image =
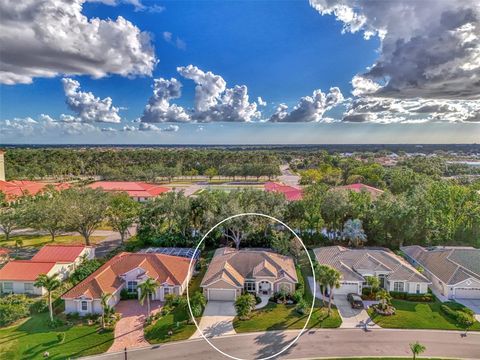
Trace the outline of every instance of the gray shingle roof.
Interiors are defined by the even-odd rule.
[[[453,285],[472,277],[480,279],[480,249],[476,249],[471,247],[437,247],[427,249],[416,245],[410,246],[402,247],[402,251],[417,262],[423,267],[440,279],[446,284]]]
[[[351,249],[339,246],[332,246],[314,249],[314,253],[319,263],[328,265],[336,269],[342,273],[342,279],[345,281],[364,281],[364,278],[357,272],[361,270],[381,271],[388,273],[387,279],[417,282],[430,282],[427,278],[421,274],[407,262],[386,248],[373,248]]]

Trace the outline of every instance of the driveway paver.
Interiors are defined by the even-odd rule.
[[[336,294],[338,295],[334,295],[334,304],[336,305],[342,319],[342,323],[340,328],[365,328],[365,324],[367,324],[369,328],[379,328],[370,318],[366,310],[364,309],[353,309],[347,299],[346,295]]]
[[[225,301],[209,301],[206,306],[202,317],[200,321],[199,326],[205,336],[210,338],[227,335],[231,335],[236,333],[233,327],[233,320],[236,315],[236,313],[233,302]],[[201,333],[197,330],[192,336],[191,338],[198,338],[202,337]]]
[[[119,302],[115,308],[115,311],[121,314],[121,319],[116,323],[114,334],[114,342],[107,352],[114,352],[123,351],[125,347],[129,349],[147,346],[151,345],[145,340],[143,325],[147,314],[146,303],[143,307],[137,300],[124,300]],[[161,308],[161,302],[157,301],[152,301],[151,304],[152,313],[158,312]]]

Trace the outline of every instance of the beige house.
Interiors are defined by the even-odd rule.
[[[335,290],[335,294],[362,293],[362,288],[368,286],[366,277],[375,276],[379,278],[381,287],[389,291],[403,292],[415,294],[422,294],[427,292],[430,281],[405,260],[395,254],[391,250],[384,248],[367,248],[353,249],[340,246],[330,246],[314,249],[315,256],[318,263],[330,266],[338,270],[341,274],[340,288]]]
[[[231,248],[219,248],[215,253],[201,284],[204,293],[208,300],[223,301],[234,301],[243,291],[259,295],[270,295],[283,289],[292,294],[295,290],[295,286],[298,281],[295,266],[292,258],[280,255],[271,251],[264,250],[246,249],[238,250]]]
[[[476,300],[480,299],[480,250],[472,247],[445,247],[441,246],[429,248],[414,245],[400,248],[406,255],[410,262],[416,266],[422,267],[426,276],[431,280],[431,287],[449,299],[472,299]]]
[[[189,258],[161,254],[131,253],[124,252],[117,255],[108,261],[84,280],[62,296],[65,301],[65,312],[83,315],[90,313],[102,313],[101,302],[102,294],[110,294],[109,305],[114,307],[120,300],[120,294],[123,289],[129,293],[140,295],[138,286],[149,278],[154,279],[159,285],[155,293],[151,295],[151,300],[164,300],[166,295],[171,294],[181,295],[185,290],[191,277],[189,270]]]

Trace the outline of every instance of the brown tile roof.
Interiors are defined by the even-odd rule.
[[[280,278],[286,275],[297,282],[296,270],[292,258],[280,255],[271,251],[247,249],[236,250],[231,248],[219,248],[216,252],[202,281],[201,286],[205,286],[220,279],[229,279],[229,282],[239,287],[243,286],[245,278],[253,278],[256,276],[272,276],[276,278]]]
[[[38,261],[64,262],[74,262],[87,247],[88,246],[82,245],[47,245],[42,247],[38,253],[31,260]]]
[[[108,261],[83,281],[67,292],[61,298],[66,299],[76,298],[83,295],[92,298],[100,298],[102,293],[114,293],[124,282],[120,276],[136,268],[140,268],[145,272],[141,272],[161,283],[168,283],[171,285],[181,285],[187,278],[190,260],[186,258],[161,254],[129,253],[124,252],[117,255]]]
[[[364,278],[357,272],[360,270],[383,271],[388,273],[387,279],[392,280],[398,280],[424,282],[430,282],[427,278],[420,273],[403,259],[397,256],[387,248],[372,248],[350,249],[339,246],[330,246],[314,249],[315,255],[319,263],[328,265],[340,271],[342,275],[342,280],[347,281],[364,281]]]
[[[0,280],[5,281],[35,281],[40,274],[48,274],[52,269],[55,265],[55,262],[40,262],[29,260],[15,260],[7,263],[4,267],[0,269]]]
[[[480,249],[476,249],[471,247],[436,247],[427,249],[420,246],[415,245],[413,246],[407,246],[400,248],[403,252],[447,285],[453,285],[472,277],[480,279]]]

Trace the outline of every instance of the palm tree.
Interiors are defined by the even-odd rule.
[[[367,276],[366,278],[368,286],[370,286],[371,292],[374,294],[376,294],[380,287],[380,279],[376,276]]]
[[[138,285],[138,287],[140,290],[140,297],[139,299],[142,306],[146,298],[147,302],[147,311],[148,317],[150,314],[150,298],[151,294],[155,293],[156,290],[159,286],[158,282],[157,282],[153,279],[149,277],[144,282]]]
[[[349,245],[354,245],[352,246],[358,247],[362,246],[367,240],[367,238],[362,226],[362,221],[358,219],[351,220],[351,219],[344,224],[344,228],[342,233],[343,237],[349,240]]]
[[[421,353],[425,352],[426,348],[425,346],[416,341],[415,343],[411,343],[410,345],[410,349],[413,355],[413,360],[415,360],[417,355],[421,354]]]
[[[322,302],[324,306],[325,304],[325,295],[326,289],[328,285],[327,280],[327,274],[329,267],[325,265],[321,265],[317,263],[315,267],[315,274],[316,280],[319,284],[321,286],[322,298]]]
[[[387,304],[389,304],[392,298],[389,292],[384,289],[381,290],[381,291],[377,293],[376,298],[378,300],[380,300],[381,306],[382,309],[385,310],[387,306]]]
[[[109,299],[110,299],[111,295],[110,293],[102,293],[101,298],[102,314],[101,318],[102,322],[102,328],[105,328],[105,316],[109,314],[111,310],[111,308],[108,303]]]
[[[56,274],[49,276],[45,274],[40,274],[36,280],[34,284],[34,286],[41,288],[42,287],[46,289],[48,298],[48,303],[50,315],[50,319],[53,323],[53,316],[52,295],[52,291],[60,287],[61,283],[58,279]]]
[[[327,271],[326,277],[326,281],[330,291],[328,307],[328,313],[330,316],[331,312],[331,304],[333,296],[334,290],[335,289],[340,287],[340,285],[341,273],[335,269],[330,267]]]

